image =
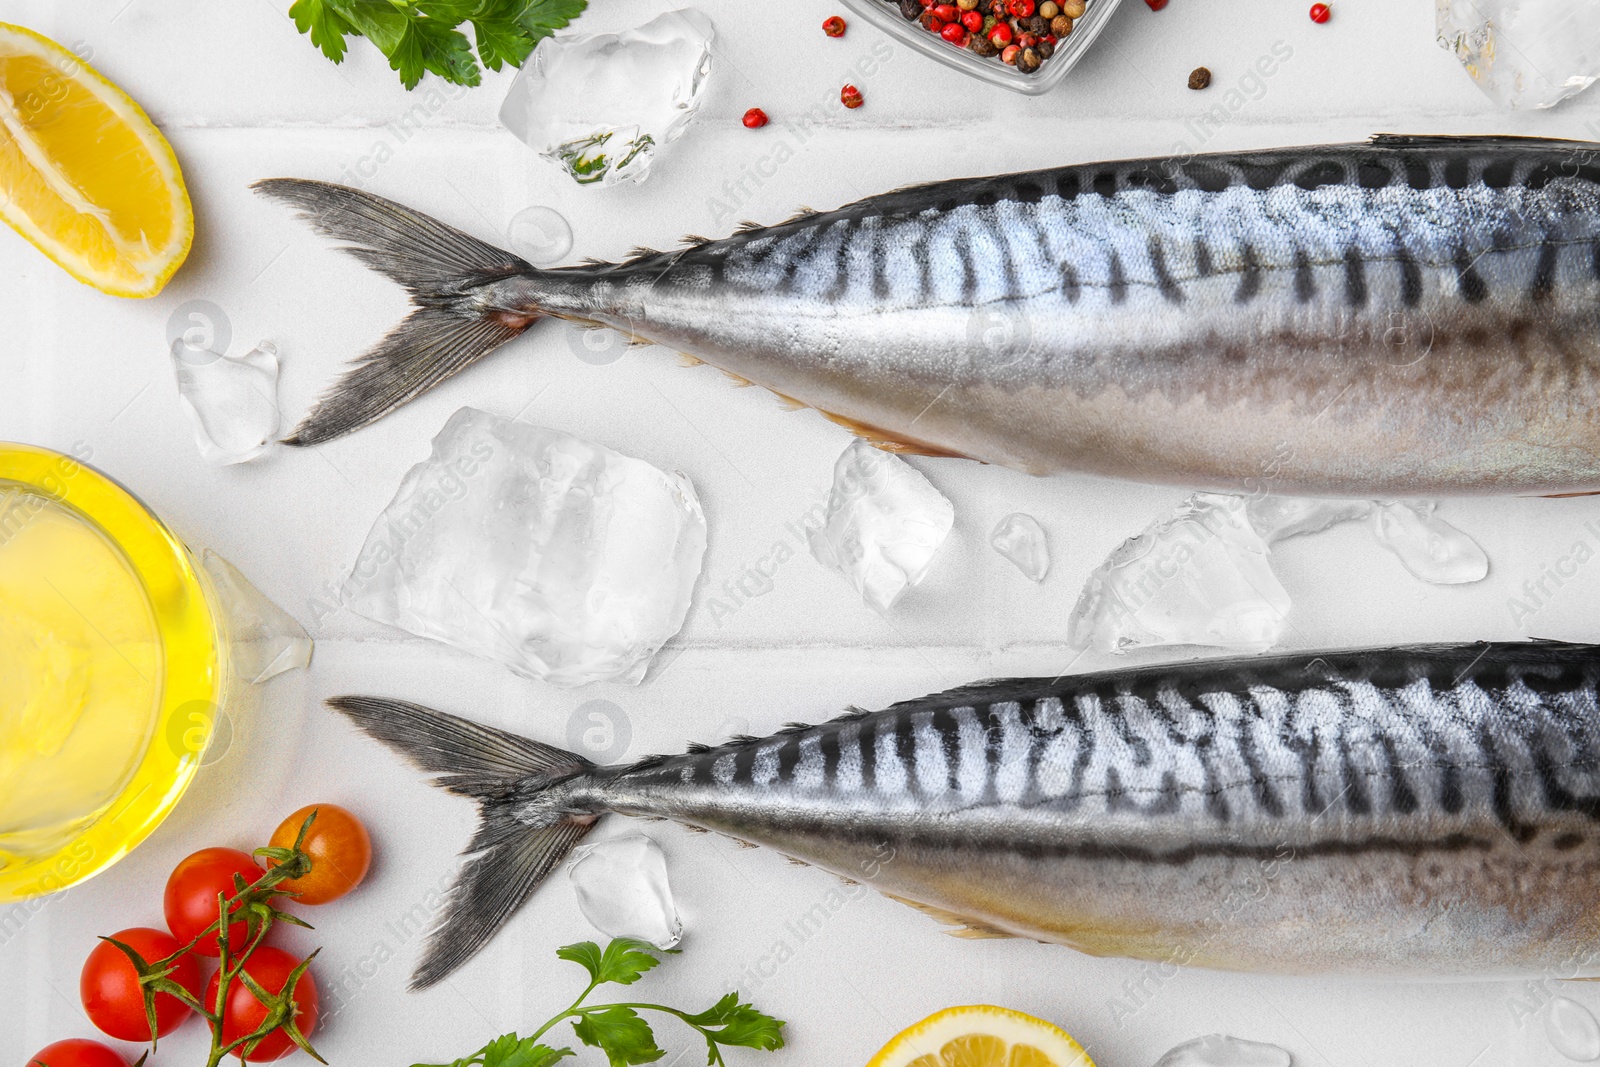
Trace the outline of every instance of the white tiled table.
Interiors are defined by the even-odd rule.
[[[209,843],[251,846],[301,802],[339,800],[366,817],[380,850],[370,883],[287,940],[325,948],[317,972],[336,1013],[316,1041],[334,1064],[400,1064],[457,1057],[503,1031],[534,1026],[573,994],[578,969],[554,961],[554,946],[592,935],[559,877],[475,962],[426,995],[403,991],[416,954],[415,909],[451,870],[473,822],[472,805],[438,792],[320,708],[321,697],[352,690],[404,696],[559,741],[579,704],[608,699],[628,716],[633,755],[882,703],[986,676],[1100,668],[1114,661],[1064,652],[1065,619],[1087,574],[1115,544],[1176,503],[1182,492],[1076,478],[1040,480],[964,462],[914,461],[956,503],[957,527],[929,579],[885,622],[810,558],[792,530],[825,490],[844,431],[649,348],[597,367],[576,357],[574,329],[543,323],[499,356],[364,433],[315,451],[280,451],[249,467],[214,470],[197,457],[164,353],[167,318],[185,300],[209,299],[227,313],[236,349],[270,337],[282,352],[284,411],[296,419],[334,372],[402,314],[402,294],[245,189],[250,180],[282,174],[359,182],[495,241],[518,208],[546,203],[572,220],[579,255],[610,257],[689,232],[722,236],[741,218],[775,222],[803,204],[822,209],[914,181],[1143,154],[1357,139],[1376,131],[1600,135],[1600,92],[1534,116],[1499,114],[1434,43],[1430,3],[1339,0],[1333,23],[1313,26],[1300,0],[1176,0],[1158,15],[1131,0],[1060,92],[1027,100],[968,81],[896,46],[869,76],[852,67],[882,38],[863,23],[837,42],[819,32],[827,4],[704,0],[719,29],[715,77],[704,112],[643,188],[578,189],[494,124],[508,74],[470,92],[404,91],[364,42],[336,69],[294,32],[280,0],[204,4],[159,0],[2,0],[0,17],[92,49],[95,64],[139,99],[175,143],[194,197],[199,232],[191,259],[160,298],[125,302],[81,288],[10,233],[0,233],[0,436],[66,449],[79,442],[193,540],[220,550],[312,629],[320,644],[311,673],[278,684],[270,712],[206,770],[170,822],[119,867],[42,907],[0,921],[0,1063],[17,1063],[51,1039],[91,1033],[75,995],[78,969],[96,934],[160,921],[160,886],[178,858]],[[635,990],[691,1007],[739,983],[765,1008],[790,1020],[791,1051],[771,1063],[860,1064],[897,1028],[949,1003],[996,1002],[1048,1017],[1070,1028],[1105,1067],[1146,1067],[1171,1044],[1214,1030],[1281,1044],[1307,1065],[1555,1063],[1537,1025],[1517,1026],[1519,986],[1267,979],[1189,972],[1162,981],[1150,968],[1029,943],[954,941],[914,911],[869,894],[808,927],[799,921],[838,883],[764,852],[658,825],[688,928],[686,950]],[[314,604],[348,569],[372,521],[451,412],[466,403],[544,423],[687,472],[701,491],[712,535],[696,609],[645,685],[557,691],[455,652]],[[1581,570],[1520,630],[1507,600],[1590,533],[1600,501],[1448,502],[1441,511],[1490,551],[1491,578],[1467,589],[1423,587],[1355,527],[1284,545],[1280,572],[1295,601],[1288,648],[1535,635],[1595,640],[1600,567]],[[1036,514],[1050,532],[1057,562],[1042,588],[1029,584],[986,545],[993,523],[1013,509]],[[644,0],[596,0],[583,29],[626,28],[665,8]],[[726,590],[784,543],[792,551],[768,589],[735,601]],[[161,1064],[197,1063],[202,1035],[194,1028],[162,1044]],[[1259,88],[1240,79],[1280,41],[1293,53]],[[671,1064],[700,1062],[681,1031],[662,1025]],[[1196,124],[1232,87],[1243,89],[1225,125]],[[849,113],[835,102],[844,81],[861,86],[867,106]],[[1204,63],[1217,77],[1205,95],[1184,87],[1189,70]],[[737,119],[758,104],[775,123],[752,134]],[[1600,1012],[1600,989],[1578,984],[1564,993]],[[826,121],[801,130],[783,124],[808,109]],[[639,828],[616,819],[601,835]]]

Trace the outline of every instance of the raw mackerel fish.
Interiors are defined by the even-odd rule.
[[[280,178],[257,184],[411,291],[418,308],[333,389],[288,440],[311,445],[358,429],[468,366],[546,315],[607,327],[683,352],[825,414],[887,449],[974,458],[1037,474],[1074,471],[1220,491],[1395,497],[1600,491],[1600,145],[1510,137],[1379,137],[1365,144],[1104,163],[919,186],[668,252],[644,252],[625,262],[542,270],[425,216],[364,192],[324,183]]]
[[[482,948],[597,820],[609,813],[668,819],[774,849],[927,910],[973,935],[1029,937],[1093,953],[1233,970],[1487,977],[1600,975],[1600,705],[1600,646],[1542,643],[1432,646],[1193,662],[1059,678],[987,682],[830,721],[622,766],[597,767],[576,754],[401,701],[342,696],[330,704],[482,810],[482,823],[413,984],[439,982]]]

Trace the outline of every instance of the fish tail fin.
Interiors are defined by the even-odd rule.
[[[257,181],[253,190],[291,206],[321,234],[350,243],[344,249],[368,266],[406,287],[417,309],[359,359],[319,401],[284,442],[293,445],[314,445],[345,435],[380,418],[475,363],[520,334],[540,316],[536,311],[508,311],[490,306],[484,299],[484,286],[534,269],[522,259],[403,205],[354,188],[313,180],[281,178]]]
[[[404,701],[346,695],[327,702],[366,733],[400,753],[420,769],[436,774],[435,785],[478,801],[481,821],[437,922],[428,935],[423,955],[410,986],[417,991],[442,981],[486,945],[605,812],[588,805],[566,803],[557,786],[590,773],[596,766],[577,754]]]

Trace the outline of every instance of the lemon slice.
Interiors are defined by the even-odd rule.
[[[932,1015],[898,1034],[870,1061],[868,1067],[1095,1067],[1081,1046],[1066,1032],[1043,1020],[1012,1010],[986,1005],[953,1007]]]
[[[25,28],[0,22],[0,217],[77,279],[115,296],[146,297],[158,293],[187,255],[193,236],[193,212],[172,148],[136,103],[72,52]]]

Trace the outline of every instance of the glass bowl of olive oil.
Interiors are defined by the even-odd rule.
[[[194,777],[230,683],[228,624],[210,576],[184,543],[127,489],[72,457],[41,448],[0,442],[0,903],[29,899],[65,888],[106,868],[147,837],[175,806]]]

